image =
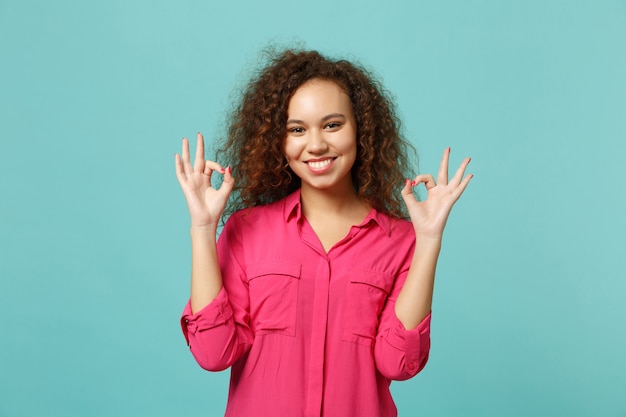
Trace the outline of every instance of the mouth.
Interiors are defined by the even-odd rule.
[[[312,170],[322,170],[330,165],[336,158],[325,158],[323,159],[305,161]]]

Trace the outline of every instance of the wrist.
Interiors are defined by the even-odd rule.
[[[442,235],[432,235],[416,234],[416,249],[427,249],[439,251],[441,247],[442,243]]]
[[[193,223],[190,227],[190,233],[192,237],[196,236],[200,237],[201,236],[211,236],[215,237],[217,232],[217,225],[212,224],[202,225],[193,225]]]

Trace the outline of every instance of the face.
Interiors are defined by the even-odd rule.
[[[356,158],[357,147],[356,142],[356,123],[349,97],[335,82],[323,80],[311,80],[300,87],[293,95],[288,106],[288,117],[284,151],[290,167],[301,180],[303,188],[310,187],[321,190],[352,192],[353,186],[350,172]]]

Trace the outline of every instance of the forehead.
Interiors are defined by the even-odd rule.
[[[352,108],[350,100],[343,88],[339,86],[335,81],[314,79],[308,81],[297,89],[290,100],[288,107],[288,112],[290,116],[294,113],[308,113],[312,114],[334,112],[352,112]]]

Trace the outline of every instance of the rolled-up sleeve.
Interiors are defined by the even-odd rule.
[[[410,264],[410,258],[406,259],[406,268],[395,280],[380,317],[374,352],[375,360],[377,368],[382,375],[391,380],[405,380],[414,376],[423,369],[427,362],[430,349],[430,334],[431,312],[424,318],[415,329],[407,330],[398,318],[395,312],[395,302],[405,282]],[[406,253],[412,253],[411,249]]]
[[[193,314],[189,301],[185,306],[181,319],[181,325],[184,336],[193,356],[201,367],[210,371],[220,371],[229,367],[249,349],[253,339],[252,332],[249,326],[249,297],[243,269],[239,261],[241,254],[241,243],[235,221],[229,221],[225,226],[218,240],[218,255],[223,282],[223,286],[215,299],[202,309]]]
[[[384,326],[378,334],[375,346],[375,359],[377,368],[386,378],[394,380],[405,380],[414,376],[423,369],[427,362],[430,349],[430,332],[431,312],[426,316],[415,329],[406,330],[392,310]]]
[[[222,288],[217,297],[207,306],[195,314],[192,314],[190,301],[186,305],[181,320],[182,330],[188,345],[190,345],[189,336],[190,333],[195,336],[197,332],[201,332],[212,329],[219,326],[227,325],[233,314],[224,289]]]

